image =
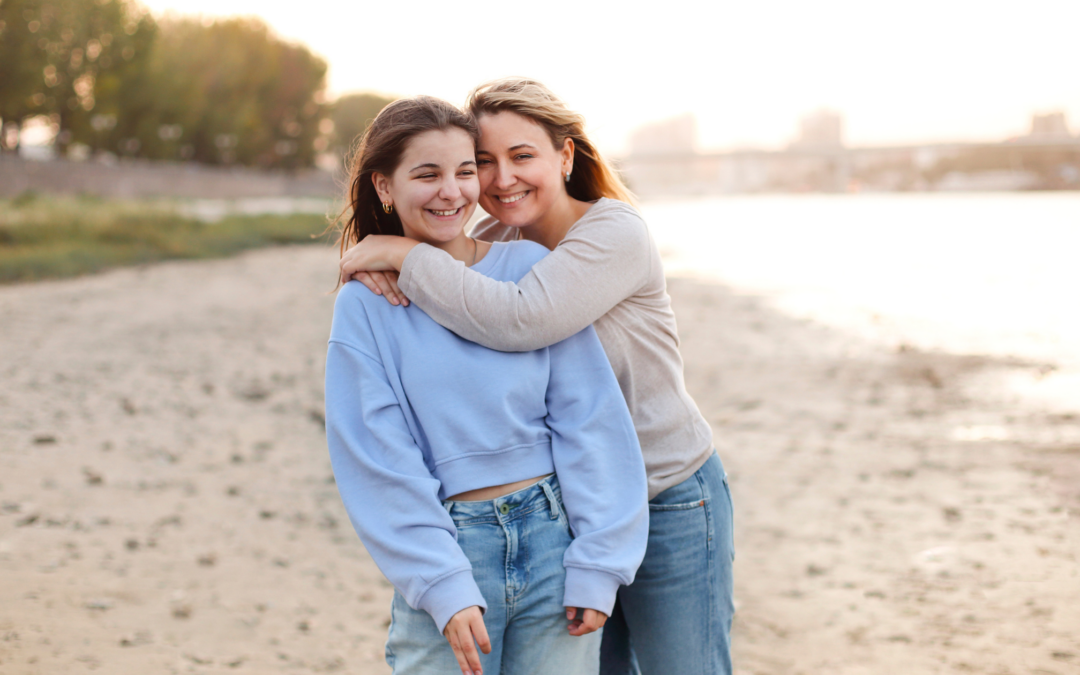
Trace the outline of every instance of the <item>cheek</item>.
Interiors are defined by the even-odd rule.
[[[481,190],[480,181],[475,179],[464,181],[461,183],[460,188],[462,194],[468,202],[475,203],[478,199]]]
[[[411,185],[407,191],[406,198],[410,207],[420,209],[431,200],[437,192],[437,188],[420,182],[416,182]]]

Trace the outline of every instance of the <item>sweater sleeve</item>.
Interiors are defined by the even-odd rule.
[[[429,612],[441,632],[451,617],[459,611],[475,604],[486,610],[486,604],[473,577],[471,564],[457,543],[455,525],[438,498],[439,481],[430,474],[411,433],[382,361],[354,347],[331,339],[326,364],[326,422],[328,446],[337,485],[351,521],[374,561],[411,607]]]
[[[547,396],[548,411],[547,422],[552,432],[553,459],[574,539],[563,557],[566,571],[564,606],[596,609],[610,615],[619,585],[630,585],[645,553],[648,536],[648,488],[642,453],[626,403],[594,329],[590,327],[550,347],[551,371]]]
[[[645,223],[629,205],[608,203],[600,214],[591,211],[569,231],[564,240],[517,283],[497,281],[470,269],[441,250],[422,244],[413,248],[403,262],[399,284],[406,295],[438,323],[466,339],[500,351],[527,351],[549,346],[567,338],[595,322],[617,304],[636,293],[650,276],[651,244]]]

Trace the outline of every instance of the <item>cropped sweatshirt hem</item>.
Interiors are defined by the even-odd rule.
[[[531,444],[514,446],[500,450],[469,453],[443,460],[436,464],[439,474],[439,478],[448,497],[474,488],[477,476],[482,475],[485,481],[493,485],[503,485],[521,480],[522,475],[537,476],[555,473],[555,468],[552,459],[552,449],[550,438]]]
[[[572,566],[567,566],[564,593],[564,606],[594,609],[610,616],[613,610],[618,589],[623,583],[619,577],[609,572],[600,569]]]
[[[436,623],[440,633],[444,631],[446,625],[455,614],[471,606],[478,606],[486,612],[487,605],[469,568],[447,574],[428,587],[417,600],[418,609],[428,612]]]

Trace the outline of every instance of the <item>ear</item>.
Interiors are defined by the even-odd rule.
[[[393,204],[393,201],[389,191],[389,179],[381,173],[373,172],[372,175],[372,181],[381,202],[385,204]]]
[[[561,157],[562,170],[560,171],[563,175],[573,170],[573,164],[575,148],[573,140],[569,137],[564,140],[563,145],[559,152]]]

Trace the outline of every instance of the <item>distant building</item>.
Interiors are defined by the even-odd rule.
[[[1057,111],[1043,114],[1034,114],[1032,117],[1032,123],[1030,137],[1041,140],[1054,140],[1071,138],[1067,124],[1064,112]]]
[[[695,116],[689,113],[668,119],[644,125],[631,133],[630,144],[630,155],[693,154],[697,150],[697,124]]]
[[[829,110],[823,109],[805,115],[800,119],[799,134],[792,147],[805,148],[839,148],[843,146],[842,129],[843,125],[841,113]]]

